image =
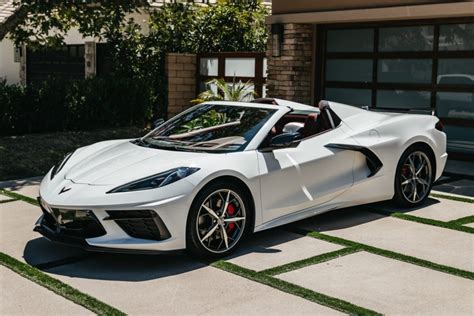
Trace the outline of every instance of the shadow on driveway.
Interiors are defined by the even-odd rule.
[[[190,256],[185,252],[173,252],[168,254],[146,255],[99,253],[78,250],[73,255],[69,254],[60,259],[50,263],[44,262],[38,265],[39,268],[55,274],[78,278],[118,281],[138,282],[168,277],[181,274],[208,266],[208,262],[199,260]],[[237,251],[227,259],[233,258],[251,253],[274,253],[282,251],[274,248],[281,244],[304,237],[304,235],[293,233],[297,229],[304,229],[320,231],[329,231],[359,225],[385,217],[383,215],[367,212],[354,208],[347,208],[315,216],[308,219],[276,228],[253,234],[245,240]],[[65,247],[48,241],[42,237],[29,241],[26,245],[24,251],[24,259],[31,264],[38,264],[39,257],[58,257],[57,253],[50,253],[61,251],[67,252],[75,248]]]
[[[23,187],[32,185],[36,185],[40,184],[42,177],[34,177],[32,178],[31,178],[16,180],[0,181],[0,188],[7,188],[12,191],[20,191]]]

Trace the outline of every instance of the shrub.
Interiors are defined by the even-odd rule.
[[[7,85],[4,80],[0,81],[0,135],[13,135],[37,132],[75,130],[84,130],[102,127],[109,127],[135,125],[143,125],[151,118],[152,106],[154,99],[152,90],[144,80],[133,78],[116,78],[110,79],[95,78],[78,81],[69,81],[57,78],[51,78],[45,81],[24,87],[17,85]]]

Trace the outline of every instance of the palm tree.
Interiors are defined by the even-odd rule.
[[[209,89],[199,94],[197,99],[190,101],[196,104],[208,101],[226,100],[227,101],[247,101],[252,99],[256,94],[251,88],[251,82],[247,80],[246,84],[241,81],[236,82],[234,77],[232,84],[227,84],[223,78],[219,79],[213,79],[205,83]],[[210,88],[215,85],[215,90]]]

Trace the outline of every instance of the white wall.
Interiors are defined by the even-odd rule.
[[[14,62],[14,45],[12,41],[5,37],[0,43],[0,78],[6,78],[9,84],[20,83],[20,62]]]
[[[66,35],[64,39],[65,43],[70,45],[77,44],[83,44],[84,42],[88,42],[93,41],[100,42],[100,40],[92,37],[82,37],[81,33],[79,32],[77,28],[72,28]],[[149,14],[144,9],[139,12],[130,14],[125,17],[128,19],[133,18],[136,23],[140,25],[144,34],[147,34],[149,31],[148,24],[147,22],[149,18]]]
[[[0,78],[6,78],[8,83],[9,84],[20,83],[20,62],[14,62],[14,45],[12,41],[5,37],[0,43]],[[89,37],[82,37],[76,27],[75,29],[71,29],[65,37],[65,44],[82,44],[88,41],[94,41],[98,42],[100,40]],[[135,22],[141,25],[144,33],[148,33],[148,29],[147,20],[149,16],[145,9],[141,12],[128,15],[127,18],[133,18]]]

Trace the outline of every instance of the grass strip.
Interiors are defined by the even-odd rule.
[[[7,199],[5,200],[0,200],[0,204],[7,203],[15,201],[17,201],[17,199]]]
[[[391,214],[392,217],[395,217],[400,219],[407,220],[424,224],[440,227],[464,232],[473,234],[474,232],[474,228],[460,225],[455,223],[450,222],[446,222],[430,219],[415,216],[407,214],[396,212]]]
[[[470,203],[474,203],[474,198],[464,197],[462,197],[447,195],[435,193],[431,193],[430,196],[433,197],[437,198],[448,199],[456,201]]]
[[[428,225],[449,229],[474,234],[474,228],[470,227],[463,226],[455,221],[451,221],[447,222],[431,219],[416,216],[404,213],[399,212],[383,211],[375,209],[369,209],[369,211],[375,213],[383,215],[388,215],[392,217]],[[474,222],[474,216],[467,217],[472,219]]]
[[[387,250],[352,241],[337,237],[327,235],[317,232],[310,232],[306,234],[306,235],[311,237],[330,242],[350,247],[356,248],[360,250],[366,251],[374,254],[401,261],[413,264],[427,268],[454,275],[468,279],[474,280],[474,273],[472,272],[456,268],[439,264],[429,261]]]
[[[474,222],[474,214],[473,216],[469,216],[465,217],[450,221],[449,223],[451,223],[457,225],[463,225],[468,224]]]
[[[358,315],[382,315],[376,312],[353,304],[346,301],[313,291],[271,276],[238,266],[234,264],[221,260],[222,261],[217,261],[211,264],[212,266],[262,284],[269,286],[287,293],[301,297],[308,300],[349,314]]]
[[[17,260],[1,252],[0,253],[0,264],[10,269],[20,275],[34,282],[71,301],[86,308],[91,311],[99,315],[126,315],[125,313],[90,296],[46,274],[35,268]]]
[[[14,199],[23,201],[34,205],[37,206],[39,205],[36,199],[25,196],[21,194],[16,193],[8,190],[2,189],[0,189],[0,194],[10,197]]]
[[[358,248],[349,247],[345,248],[315,256],[305,259],[293,262],[279,266],[260,271],[260,273],[272,276],[284,273],[302,268],[307,266],[316,264],[331,260],[340,257],[360,251]]]

